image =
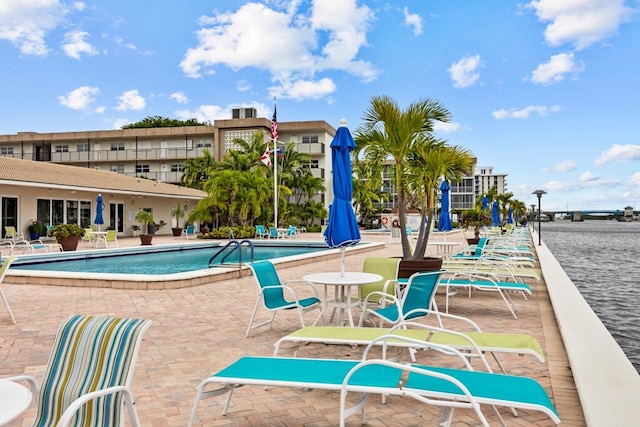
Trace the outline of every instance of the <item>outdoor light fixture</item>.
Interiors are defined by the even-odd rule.
[[[533,194],[537,195],[538,201],[538,223],[539,247],[541,244],[541,198],[543,194],[548,194],[543,190],[537,190],[532,193]]]

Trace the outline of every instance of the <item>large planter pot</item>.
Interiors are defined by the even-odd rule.
[[[434,257],[426,257],[421,260],[401,260],[399,266],[398,274],[398,278],[409,278],[413,274],[419,272],[432,271],[436,271],[441,269],[442,265],[442,258]]]
[[[172,232],[174,237],[180,237],[182,234],[183,229],[178,227],[174,228],[172,228]]]
[[[57,237],[57,241],[62,247],[65,252],[68,251],[74,251],[76,250],[79,243],[80,237],[78,236],[72,236],[70,237]]]
[[[151,244],[153,236],[154,235],[148,234],[142,234],[141,236],[140,234],[141,245],[151,245],[152,243]]]
[[[467,238],[467,243],[470,245],[478,244],[479,242],[479,238]]]

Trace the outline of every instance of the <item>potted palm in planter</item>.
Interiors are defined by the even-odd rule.
[[[43,235],[45,229],[42,223],[36,219],[33,219],[29,222],[28,229],[30,236],[30,240],[35,240],[39,239],[41,235]]]
[[[181,220],[184,216],[185,212],[183,207],[179,202],[170,212],[171,217],[175,219],[176,223],[176,226],[172,228],[172,232],[174,237],[181,237],[183,228],[179,226],[181,225]]]
[[[155,223],[152,212],[141,209],[136,213],[135,220],[142,224],[142,231],[140,235],[141,245],[151,245],[152,238],[155,231]]]
[[[468,244],[478,244],[480,236],[480,229],[484,226],[488,226],[492,223],[490,214],[486,211],[477,208],[464,211],[462,219],[462,225],[465,227],[473,227],[474,231],[474,238],[468,238],[467,241]]]
[[[361,159],[372,164],[382,165],[387,158],[394,159],[394,174],[397,196],[398,222],[402,231],[407,227],[406,211],[412,207],[420,211],[420,226],[415,249],[409,243],[409,236],[405,233],[401,233],[402,255],[399,277],[408,277],[412,272],[439,269],[443,260],[439,258],[425,258],[426,249],[435,214],[439,185],[443,178],[452,181],[457,181],[473,169],[474,159],[469,151],[460,147],[448,145],[445,141],[434,138],[431,133],[436,122],[450,122],[450,113],[440,102],[428,99],[419,100],[403,110],[389,96],[376,96],[371,99],[370,105],[363,117],[364,124],[356,131],[356,148],[353,153],[357,163]]]
[[[50,235],[56,238],[57,242],[61,245],[64,251],[76,251],[80,238],[85,235],[85,230],[77,224],[59,224],[54,226],[53,226],[49,232]]]

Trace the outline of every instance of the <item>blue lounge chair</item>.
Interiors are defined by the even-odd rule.
[[[195,226],[193,225],[188,225],[184,230],[184,234],[185,238],[190,239],[195,238]]]
[[[124,426],[125,407],[129,414],[131,426],[140,426],[130,387],[137,355],[143,335],[151,324],[150,320],[74,315],[65,320],[58,330],[40,388],[34,377],[23,375],[5,379],[15,381],[26,381],[38,397],[36,419],[33,425],[38,427],[53,426],[88,426],[99,427]]]
[[[222,410],[225,416],[228,412],[233,391],[242,385],[255,385],[319,389],[340,391],[339,426],[344,427],[346,418],[357,413],[361,413],[361,422],[365,424],[365,405],[369,394],[377,394],[413,398],[420,402],[445,408],[441,425],[451,426],[455,408],[471,408],[484,426],[490,426],[481,409],[481,405],[504,406],[519,409],[541,411],[557,424],[560,420],[554,406],[544,388],[536,380],[526,377],[472,371],[471,365],[462,353],[450,347],[394,335],[384,335],[367,346],[361,361],[351,360],[245,356],[200,383],[198,387],[188,426],[192,426],[195,421],[199,402],[203,399],[229,393]],[[369,350],[383,341],[397,341],[406,340],[410,345],[454,355],[464,364],[466,370],[434,366],[404,364],[381,359],[368,359]],[[353,392],[363,393],[362,399],[352,407],[347,408],[347,395]],[[207,389],[211,384],[220,386],[215,389]],[[497,416],[504,422],[496,409]]]
[[[324,308],[322,304],[316,288],[312,283],[302,280],[291,280],[281,283],[275,268],[270,261],[265,260],[251,263],[249,265],[258,286],[259,293],[244,337],[248,337],[251,330],[264,325],[271,325],[277,312],[281,310],[296,310],[303,328],[305,325],[303,314],[306,311],[318,308],[320,312],[314,323],[314,326],[320,318],[325,323],[323,315]],[[299,299],[290,284],[301,283],[309,286],[313,296]],[[255,325],[253,323],[260,304],[267,310],[272,312],[270,320],[264,321]]]
[[[390,296],[381,292],[371,292],[365,299],[363,306],[363,311],[360,319],[359,326],[363,326],[365,320],[369,317],[376,317],[380,322],[380,327],[386,322],[393,324],[406,320],[427,316],[435,302],[434,298],[440,278],[444,271],[439,269],[438,271],[422,272],[413,274],[400,291],[398,296]],[[391,304],[378,308],[370,308],[370,301],[373,299],[380,299],[382,297],[382,302],[391,302]],[[375,307],[380,307],[376,302]]]
[[[268,238],[269,236],[268,232],[266,230],[264,225],[256,225],[255,228],[255,238]]]

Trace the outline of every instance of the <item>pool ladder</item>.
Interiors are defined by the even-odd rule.
[[[246,239],[239,241],[235,239],[229,241],[226,245],[217,251],[209,260],[208,264],[209,268],[223,266],[226,259],[232,254],[237,251],[238,253],[238,269],[239,277],[241,277],[241,271],[243,264],[243,257],[242,246],[246,243],[250,249],[250,255],[251,259],[250,262],[254,262],[254,246],[252,241]],[[223,256],[218,264],[211,264],[218,256]],[[230,249],[226,254],[225,252],[229,247]]]

